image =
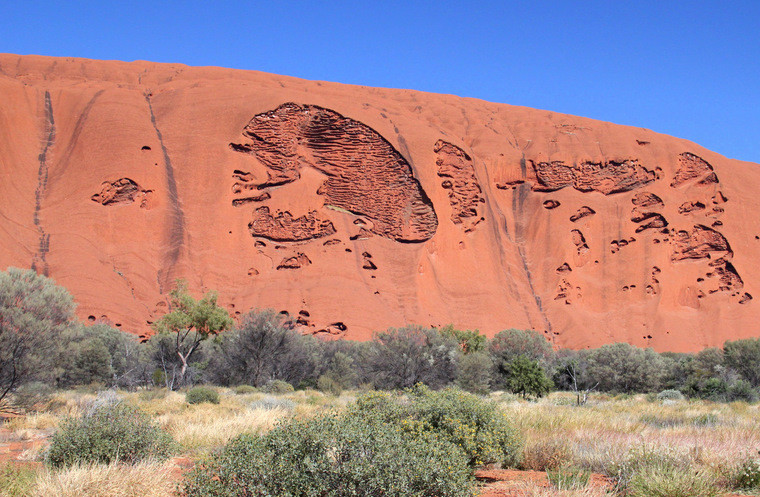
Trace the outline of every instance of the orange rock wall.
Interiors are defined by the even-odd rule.
[[[760,314],[754,285],[760,275],[760,220],[757,215],[758,164],[730,160],[690,142],[641,129],[543,111],[450,96],[307,81],[255,72],[142,62],[125,63],[0,54],[0,266],[35,267],[73,292],[81,319],[107,322],[141,335],[167,308],[167,294],[177,277],[186,279],[194,293],[217,289],[222,304],[235,314],[257,307],[271,307],[286,314],[308,333],[367,340],[373,330],[409,323],[477,328],[489,334],[511,327],[536,329],[559,346],[582,348],[621,340],[662,350],[693,351],[734,338],[756,336]]]

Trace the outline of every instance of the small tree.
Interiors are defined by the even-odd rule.
[[[760,386],[760,337],[753,339],[745,339],[725,342],[724,347],[724,362],[725,366],[736,371],[747,381],[755,387]]]
[[[566,389],[572,391],[576,396],[576,401],[578,406],[583,405],[587,402],[588,395],[598,387],[599,382],[590,377],[588,370],[588,351],[583,351],[561,350],[555,366],[554,380],[557,388]]]
[[[157,321],[155,328],[163,336],[163,340],[159,339],[158,355],[166,376],[167,388],[184,385],[190,359],[197,350],[202,341],[212,335],[216,335],[232,326],[233,322],[227,311],[217,305],[217,294],[209,291],[202,299],[197,301],[188,293],[186,284],[182,281],[177,281],[177,287],[170,293],[171,301],[170,312]],[[166,366],[171,359],[165,356],[169,353],[177,357],[180,363],[179,373],[176,378],[172,374],[171,381]],[[165,340],[166,335],[170,336],[172,340]]]
[[[493,367],[491,357],[485,352],[474,352],[476,353],[465,354],[461,359],[459,363],[458,374],[456,382],[457,386],[469,392],[481,395],[485,395],[489,392]]]
[[[59,387],[64,387],[99,382],[111,387],[133,387],[146,380],[148,365],[144,352],[145,347],[139,342],[136,336],[104,324],[97,324],[86,327],[82,325],[73,326],[61,335],[57,342],[58,352],[54,360],[56,367],[56,381]]]
[[[503,367],[507,375],[505,383],[508,390],[525,398],[529,396],[542,397],[550,391],[553,385],[538,362],[523,355],[519,355]]]
[[[382,332],[376,332],[373,339],[372,348],[368,363],[368,368],[377,387],[388,389],[411,387],[418,383],[423,383],[433,388],[440,388],[455,380],[458,360],[462,353],[459,344],[453,339],[442,336],[437,330],[423,328],[415,325],[397,329],[392,328]]]
[[[320,344],[316,338],[303,335],[283,323],[281,316],[269,309],[251,311],[242,317],[239,326],[221,336],[215,348],[209,367],[211,378],[219,384],[228,385],[246,384],[261,387],[273,380],[280,380],[295,384],[313,375],[315,367],[319,362],[319,352]]]
[[[75,305],[71,296],[65,289],[57,285],[50,279],[31,270],[24,270],[10,267],[6,272],[0,272],[0,402],[20,384],[49,369],[39,365],[42,358],[49,358],[53,343],[57,336],[71,325],[74,314]]]

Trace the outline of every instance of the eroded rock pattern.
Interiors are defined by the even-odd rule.
[[[576,213],[570,217],[570,222],[576,222],[586,217],[593,216],[596,212],[588,206],[582,206]]]
[[[334,234],[336,231],[333,225],[329,220],[321,219],[316,211],[312,211],[295,219],[289,211],[278,211],[272,215],[269,208],[265,206],[254,210],[253,219],[248,227],[252,236],[283,242],[293,242],[310,240]]]
[[[238,170],[235,170],[232,176],[234,181],[232,188],[233,194],[238,196],[231,201],[233,206],[239,206],[254,202],[261,202],[271,198],[271,194],[266,191],[259,191],[251,173]]]
[[[290,269],[298,269],[311,264],[312,262],[306,254],[302,253],[298,253],[291,257],[287,257],[283,259],[277,267],[277,270]]]
[[[632,211],[631,216],[631,221],[635,223],[643,223],[638,226],[635,231],[637,233],[650,229],[666,228],[669,224],[662,214],[655,212],[642,211],[635,207]]]
[[[673,253],[671,257],[672,261],[679,261],[689,259],[719,258],[725,256],[732,256],[733,254],[728,242],[722,234],[711,228],[701,225],[695,225],[691,232],[685,231],[679,231],[675,233],[673,241]]]
[[[702,202],[698,201],[688,201],[679,206],[679,214],[686,214],[698,211],[704,210],[706,206]]]
[[[629,191],[642,187],[656,179],[655,172],[645,168],[636,161],[630,160],[623,161],[609,161],[604,163],[584,162],[578,164],[568,165],[561,161],[532,163],[539,184],[532,188],[537,191],[555,191],[570,186],[581,192],[589,192],[596,191],[607,195]]]
[[[451,219],[456,224],[462,224],[466,231],[471,231],[477,223],[481,220],[478,210],[480,203],[484,202],[481,188],[478,182],[470,156],[457,146],[439,139],[434,146],[434,151],[437,155],[436,163],[438,176],[444,178],[441,186],[449,191],[449,199],[452,209]]]
[[[717,183],[718,181],[711,165],[697,155],[687,152],[679,154],[679,165],[671,184],[672,187],[678,187],[690,181],[701,178],[701,183]]]
[[[654,194],[647,192],[639,192],[631,200],[634,205],[638,207],[647,207],[656,206],[660,207],[664,206],[664,203],[660,197]]]
[[[112,182],[107,181],[102,183],[100,192],[91,196],[91,200],[106,206],[132,203],[139,199],[141,202],[141,207],[144,206],[148,195],[153,191],[143,189],[134,181],[128,178],[121,178]]]
[[[421,242],[430,239],[437,229],[438,221],[432,204],[414,176],[408,163],[394,147],[377,132],[364,124],[341,115],[334,111],[313,105],[286,103],[273,110],[254,116],[244,129],[243,134],[249,141],[242,144],[229,144],[234,150],[255,155],[267,168],[268,179],[256,187],[260,189],[292,182],[300,178],[300,169],[307,164],[329,176],[319,189],[318,194],[326,196],[325,204],[368,218],[372,221],[371,231],[376,234],[402,242]]]

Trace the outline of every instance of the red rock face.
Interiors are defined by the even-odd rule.
[[[760,219],[756,214],[756,194],[760,185],[757,165],[730,160],[690,142],[643,130],[543,111],[441,95],[311,82],[261,73],[146,63],[125,63],[0,55],[0,266],[33,267],[70,289],[76,298],[80,317],[88,322],[102,321],[143,336],[167,309],[167,295],[177,278],[185,279],[194,293],[215,289],[233,316],[253,308],[272,307],[307,333],[366,340],[374,330],[407,324],[477,328],[490,335],[510,327],[536,329],[558,346],[581,348],[619,341],[683,352],[755,335],[760,309],[753,298],[760,273]]]

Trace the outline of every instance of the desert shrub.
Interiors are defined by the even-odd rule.
[[[292,327],[292,323],[284,322],[282,316],[270,310],[255,310],[241,317],[240,325],[222,334],[209,355],[210,361],[207,370],[209,377],[214,383],[222,385],[248,384],[257,387],[261,387],[271,380],[281,380],[295,385],[306,379],[315,378],[315,371],[320,363],[321,344],[315,337],[302,335]]]
[[[493,337],[489,344],[488,349],[497,364],[508,362],[521,355],[525,356],[532,360],[536,360],[545,365],[554,357],[554,352],[550,344],[542,334],[532,330],[525,330],[509,329],[500,332]]]
[[[375,333],[369,358],[367,364],[371,378],[376,387],[386,389],[408,388],[418,383],[423,383],[434,388],[440,388],[453,382],[456,377],[456,369],[461,350],[455,339],[443,336],[435,329],[428,329],[417,326],[409,326],[397,329],[391,328],[386,331]]]
[[[220,452],[212,456],[205,465],[198,466],[186,475],[181,492],[185,497],[232,497],[258,495],[304,495],[325,497],[362,496],[374,497],[411,496],[473,496],[471,473],[461,448],[436,438],[399,437],[395,427],[378,421],[340,416],[323,416],[307,420],[288,420],[264,435],[244,434],[233,440]]]
[[[656,391],[660,386],[665,369],[665,363],[661,356],[651,349],[641,349],[626,343],[616,343],[603,346],[589,351],[588,356],[589,363],[587,373],[594,381],[598,382],[600,391],[628,393],[642,393]]]
[[[234,393],[238,395],[243,395],[255,393],[259,391],[259,389],[250,385],[237,385],[233,390]]]
[[[258,409],[269,410],[282,409],[280,410],[290,411],[294,410],[296,406],[295,402],[288,399],[270,396],[266,396],[258,400],[254,401],[249,404],[250,409],[254,410]]]
[[[665,368],[661,379],[661,387],[665,389],[676,390],[681,390],[685,388],[688,383],[690,377],[694,374],[696,358],[694,354],[684,353],[664,352],[659,354],[663,360]]]
[[[739,400],[747,402],[756,402],[758,399],[758,392],[747,380],[739,379],[728,386],[727,393],[727,401],[735,401]]]
[[[44,410],[50,403],[54,390],[50,385],[42,382],[32,382],[21,385],[14,393],[12,399],[12,405],[23,409],[27,412],[38,412]]]
[[[324,393],[328,393],[335,396],[339,396],[342,392],[342,388],[340,384],[329,375],[326,374],[321,376],[317,380],[317,389]]]
[[[186,398],[187,403],[192,404],[209,403],[216,404],[220,404],[220,397],[218,392],[214,388],[203,386],[198,386],[187,391]]]
[[[730,479],[731,486],[735,489],[746,491],[760,490],[760,462],[754,458],[746,458],[737,465],[732,472]]]
[[[289,383],[281,380],[271,380],[263,386],[261,390],[266,393],[275,394],[283,394],[293,392],[294,390],[293,386]]]
[[[632,475],[628,489],[627,495],[634,497],[717,497],[723,494],[713,474],[703,471],[695,471],[689,468],[667,466],[663,467],[652,466],[644,468]]]
[[[581,469],[564,466],[553,469],[549,469],[546,471],[549,482],[558,490],[573,490],[585,488],[588,484],[590,477],[590,472]]]
[[[754,387],[760,386],[760,371],[757,365],[760,361],[760,338],[745,339],[725,342],[723,349],[724,351],[724,362],[725,366],[734,370],[737,372]]]
[[[549,438],[526,443],[523,453],[520,465],[522,469],[538,471],[544,471],[553,470],[564,466],[570,462],[572,458],[572,450],[568,442],[565,438]]]
[[[46,458],[48,464],[55,467],[68,466],[79,463],[109,463],[113,461],[119,461],[132,464],[147,459],[164,460],[174,451],[175,443],[168,434],[160,429],[148,416],[132,406],[122,403],[116,403],[106,398],[102,404],[95,404],[80,418],[68,418],[62,421],[57,431],[53,434]]]
[[[494,463],[499,463],[505,466],[514,466],[519,462],[522,451],[522,439],[495,403],[458,389],[450,388],[434,392],[421,384],[408,391],[408,398],[404,399],[387,394],[370,393],[360,397],[354,405],[349,408],[349,415],[364,419],[376,420],[397,425],[405,434],[422,439],[434,436],[464,449],[469,464],[473,466]]]
[[[484,352],[473,352],[465,355],[460,360],[456,382],[457,386],[462,389],[469,392],[481,395],[486,395],[489,391],[492,378],[492,361],[489,355]]]
[[[680,401],[684,400],[684,396],[680,391],[672,389],[662,390],[657,396],[657,399],[661,401],[668,400],[676,401]]]
[[[357,385],[358,381],[356,362],[352,356],[346,352],[350,352],[350,346],[346,346],[344,341],[335,345],[326,347],[324,359],[327,366],[321,377],[328,379],[332,385],[330,391],[349,389]],[[347,351],[334,350],[338,346],[343,346]],[[317,387],[319,388],[319,379],[317,379]]]

